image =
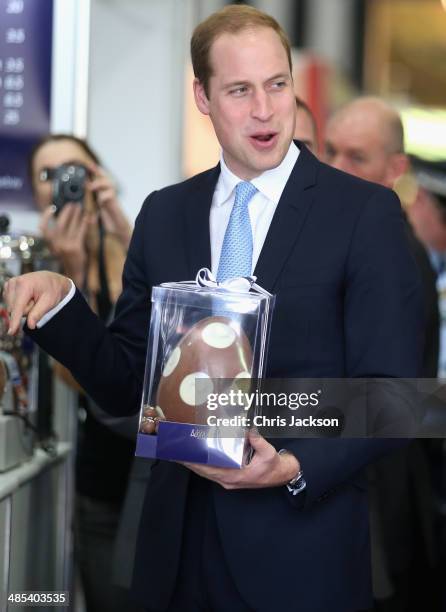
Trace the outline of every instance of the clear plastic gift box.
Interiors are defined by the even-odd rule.
[[[246,461],[250,451],[246,441],[247,407],[240,398],[239,389],[255,392],[264,374],[274,297],[256,284],[254,277],[230,279],[219,285],[208,270],[202,268],[194,281],[161,284],[152,289],[152,305],[145,373],[136,451],[137,456],[198,463],[227,467],[241,467]]]

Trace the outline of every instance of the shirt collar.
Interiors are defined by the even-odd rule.
[[[292,141],[287,153],[281,163],[276,167],[268,170],[250,181],[266,198],[277,205],[294,166],[298,158],[300,152],[296,144]],[[242,180],[233,173],[226,165],[222,151],[220,157],[220,165],[221,171],[215,193],[214,204],[220,207],[230,197],[237,184]]]

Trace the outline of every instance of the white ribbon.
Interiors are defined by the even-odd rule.
[[[267,295],[271,295],[268,292],[256,284],[257,276],[237,277],[231,278],[221,282],[217,282],[216,278],[209,269],[204,267],[199,270],[196,276],[195,283],[199,286],[204,287],[208,287],[225,291],[230,292],[247,293],[251,290]]]
[[[198,286],[206,287],[219,288],[226,291],[239,292],[248,292],[254,285],[257,278],[253,276],[245,277],[238,277],[227,279],[221,283],[217,282],[216,278],[208,268],[201,268],[197,273],[195,281]]]
[[[173,284],[192,287],[208,287],[217,290],[240,293],[247,293],[252,290],[265,295],[272,295],[255,283],[257,277],[253,276],[231,278],[219,283],[209,269],[203,266],[198,272],[194,281],[182,281]],[[167,285],[171,286],[171,283],[163,284],[163,286]]]

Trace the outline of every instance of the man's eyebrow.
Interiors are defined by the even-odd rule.
[[[348,153],[358,155],[356,154],[363,155],[364,155],[365,152],[364,149],[352,147],[349,147],[347,150]]]
[[[282,80],[289,80],[291,79],[291,75],[288,73],[279,73],[267,79],[265,82],[269,82],[275,80],[281,79]]]
[[[227,83],[222,86],[225,88],[234,87],[248,84],[248,81],[246,80],[239,80],[237,81],[232,81]]]
[[[248,85],[251,81],[247,80],[238,80],[229,82],[223,85],[223,89]],[[286,73],[279,73],[268,78],[263,82],[267,83],[279,79],[286,80],[290,80],[291,76]]]

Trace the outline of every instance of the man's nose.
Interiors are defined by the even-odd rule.
[[[252,111],[252,116],[262,121],[266,121],[272,117],[273,111],[272,103],[268,94],[264,91],[256,92],[253,98]]]

